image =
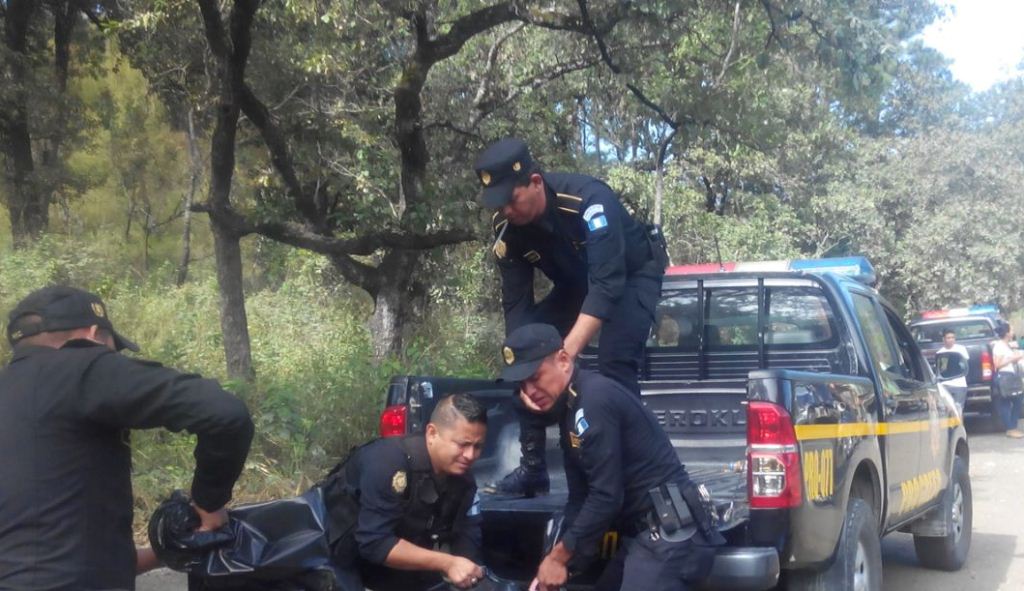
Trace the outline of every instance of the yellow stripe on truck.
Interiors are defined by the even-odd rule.
[[[958,417],[951,417],[935,421],[927,420],[900,422],[819,424],[820,425],[795,425],[796,438],[801,441],[855,437],[879,436],[918,433],[928,431],[936,424],[941,428],[947,429],[956,427],[963,421]]]

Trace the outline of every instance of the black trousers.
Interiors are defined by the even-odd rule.
[[[639,376],[648,337],[655,320],[655,312],[661,289],[661,278],[640,276],[629,278],[622,296],[610,317],[603,323],[598,344],[598,370],[604,375],[622,384],[635,394],[640,395]],[[534,414],[521,405],[516,404],[520,425],[520,439],[523,455],[522,466],[533,469],[544,465],[545,428],[556,421],[551,416]],[[558,300],[549,296],[538,306],[535,321],[554,324],[563,335],[568,333],[579,312],[578,308],[556,306]]]
[[[626,538],[596,583],[593,591],[688,591],[691,585],[706,577],[713,563],[714,548],[694,543],[703,540],[699,533],[689,540],[680,542],[669,542],[662,539],[652,540],[649,533],[644,532],[637,536]]]

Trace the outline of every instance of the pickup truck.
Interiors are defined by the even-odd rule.
[[[909,325],[910,330],[927,361],[933,363],[936,351],[943,346],[943,333],[947,330],[953,330],[956,336],[956,342],[966,348],[969,354],[968,369],[966,377],[968,388],[965,410],[991,412],[991,389],[994,370],[990,343],[996,339],[994,331],[996,324],[1000,319],[997,307],[985,305],[948,310],[936,310],[922,313],[919,317],[912,320]]]
[[[701,266],[669,268],[641,376],[643,402],[657,416],[692,478],[710,491],[727,544],[719,549],[705,588],[760,590],[782,584],[783,588],[881,590],[880,536],[897,531],[912,533],[920,563],[931,568],[955,570],[963,565],[970,546],[972,514],[968,440],[951,397],[939,388],[912,335],[889,304],[871,286],[873,273],[867,260],[815,261],[812,270],[766,270],[766,263],[748,271],[740,263],[727,272],[709,272]],[[518,464],[519,450],[513,386],[493,381],[407,376],[392,379],[381,419],[381,436],[420,431],[438,398],[457,391],[474,393],[489,407],[489,428],[484,453],[474,470],[480,483],[494,480]],[[552,492],[531,499],[482,496],[486,564],[500,576],[529,582],[542,556],[546,534],[567,498],[556,427],[550,427],[548,453]],[[603,565],[599,562],[571,580],[570,588],[587,588]],[[615,552],[619,536],[612,530],[594,552],[605,560]],[[580,356],[582,366],[595,366],[593,351]]]

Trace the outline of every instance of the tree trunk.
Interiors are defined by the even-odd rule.
[[[653,217],[653,223],[657,225],[662,225],[662,213],[664,197],[664,166],[669,148],[677,132],[677,128],[674,128],[660,143],[657,156],[656,171],[655,198]]]
[[[28,81],[27,52],[27,36],[30,20],[37,7],[35,0],[10,0],[6,4],[4,23],[4,38],[8,54],[0,82],[12,90],[10,101],[0,112],[0,139],[7,157],[7,176],[11,185],[7,201],[14,247],[19,248],[27,245],[44,231],[48,222],[48,201],[38,185],[35,172],[28,118],[26,85]]]
[[[209,200],[211,227],[213,232],[220,303],[221,324],[228,374],[232,379],[252,380],[255,376],[252,360],[244,298],[242,264],[239,234],[219,218],[219,214],[229,210],[232,181],[235,163],[236,137],[240,109],[232,85],[232,76],[243,74],[235,68],[241,68],[245,61],[236,66],[233,62],[234,57],[227,49],[219,14],[215,6],[203,4],[203,17],[207,20],[208,36],[214,53],[219,57],[215,77],[212,81],[219,91],[216,113],[216,123],[211,142],[211,168]]]
[[[413,283],[420,256],[418,251],[392,250],[384,258],[377,270],[378,288],[374,295],[375,307],[373,316],[370,322],[371,337],[375,358],[379,360],[400,352],[403,344],[403,329],[407,324],[413,303]]]
[[[184,206],[182,239],[182,249],[176,281],[176,286],[181,287],[187,280],[191,256],[191,233],[192,207],[201,177],[202,167],[194,123],[194,112],[189,108],[187,118],[187,134],[191,173],[191,181],[189,190],[186,194]]]
[[[77,2],[63,1],[49,4],[54,20],[54,79],[57,98],[57,112],[50,138],[42,142],[42,152],[40,156],[40,167],[46,171],[47,186],[39,188],[47,200],[59,203],[63,209],[67,209],[67,196],[64,189],[66,175],[61,150],[67,134],[69,108],[67,90],[71,57],[70,53],[71,39],[75,27],[80,17],[80,11]]]
[[[30,135],[24,109],[16,108],[7,123],[4,135],[5,150],[7,155],[8,177],[10,181],[10,190],[7,203],[14,247],[19,248],[27,246],[44,231],[48,223],[48,203],[36,183]]]
[[[252,361],[250,339],[247,326],[247,317],[243,287],[242,261],[239,237],[230,229],[220,224],[211,216],[211,227],[213,231],[220,302],[220,315],[228,377],[241,380],[250,381],[256,377]]]

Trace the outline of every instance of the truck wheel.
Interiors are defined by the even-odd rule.
[[[859,498],[851,497],[834,561],[826,570],[811,572],[795,572],[789,575],[783,588],[794,591],[880,591],[882,578],[882,562],[878,527],[874,513],[867,502]]]
[[[943,494],[943,498],[938,510],[942,511],[951,525],[951,531],[944,537],[932,537],[914,536],[914,544],[917,557],[924,567],[948,571],[958,571],[965,563],[971,542],[972,532],[972,494],[968,468],[962,458],[958,457],[954,459],[953,470],[948,488]]]

